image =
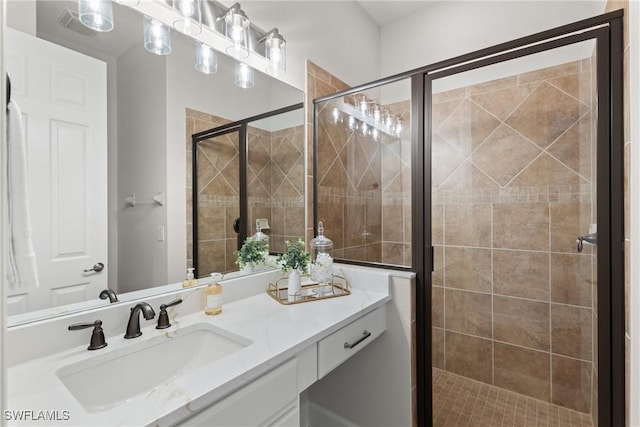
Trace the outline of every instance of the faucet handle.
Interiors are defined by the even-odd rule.
[[[177,299],[167,304],[161,304],[160,308],[160,312],[158,318],[158,323],[155,329],[165,329],[171,326],[168,315],[167,310],[168,307],[171,307],[182,303],[182,299]]]
[[[79,330],[91,327],[94,327],[91,337],[90,341],[90,345],[88,346],[88,350],[95,350],[100,349],[107,346],[107,345],[102,327],[102,320],[97,320],[92,323],[79,323],[68,326],[68,330],[72,331]]]

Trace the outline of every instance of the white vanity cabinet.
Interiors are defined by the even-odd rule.
[[[294,358],[267,373],[226,397],[176,425],[188,427],[239,426],[289,426],[292,418],[298,421],[295,426],[299,425],[299,395],[297,383],[297,359]]]
[[[255,426],[296,427],[300,426],[300,393],[373,341],[387,329],[386,304],[355,320],[298,352],[294,358],[273,369],[217,402],[188,418],[181,421],[176,425],[183,427],[201,426],[205,427],[224,426]]]

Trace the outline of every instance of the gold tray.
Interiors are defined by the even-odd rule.
[[[344,277],[334,275],[332,283],[328,284],[311,284],[303,285],[299,291],[294,296],[293,301],[289,301],[286,284],[289,277],[284,277],[277,280],[276,283],[269,283],[267,291],[267,294],[283,305],[289,305],[315,301],[344,296],[351,295],[349,283]]]

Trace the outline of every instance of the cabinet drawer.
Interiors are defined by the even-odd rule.
[[[386,313],[386,305],[385,305],[360,318],[318,342],[318,378],[321,378],[378,337],[381,333],[385,331],[387,326]]]
[[[178,425],[183,426],[204,426],[208,427],[217,426],[261,426],[266,424],[293,401],[297,401],[298,397],[297,384],[297,366],[295,358],[259,378],[225,398],[198,413]]]

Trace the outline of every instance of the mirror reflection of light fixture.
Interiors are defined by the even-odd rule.
[[[107,32],[113,30],[113,15],[112,0],[78,0],[78,15],[81,22],[87,27],[99,32]]]
[[[348,121],[348,128],[351,132],[352,131],[355,129],[356,125],[356,120],[353,116],[349,116]]]
[[[235,66],[235,75],[234,82],[237,87],[244,88],[252,88],[254,85],[254,74],[253,69],[246,64],[245,63],[237,62]]]
[[[159,55],[166,55],[171,53],[171,35],[170,28],[166,25],[145,15],[143,20],[144,38],[144,46],[147,51]]]
[[[358,106],[360,110],[363,115],[366,115],[368,111],[368,102],[365,95],[362,95],[359,101]]]
[[[187,35],[192,36],[200,34],[202,30],[202,20],[201,0],[173,0],[173,7],[180,13],[181,18],[173,22],[173,25],[176,30]]]
[[[218,20],[224,19],[224,34],[233,44],[226,49],[226,53],[237,59],[244,58],[249,56],[249,48],[248,44],[250,20],[246,14],[241,8],[239,3],[236,3],[228,9]]]
[[[275,28],[270,31],[260,40],[258,42],[264,41],[265,45],[265,57],[268,63],[266,70],[266,72],[272,75],[277,76],[283,75],[286,70],[286,42],[282,35],[279,33],[277,28]]]
[[[217,55],[216,51],[209,46],[204,43],[200,42],[196,42],[196,52],[195,69],[205,74],[212,74],[217,72]]]

